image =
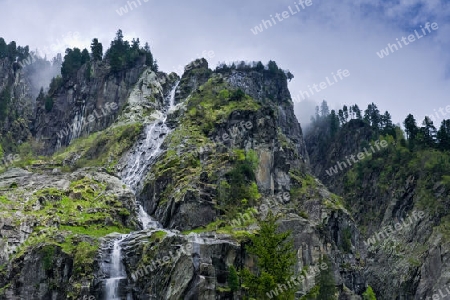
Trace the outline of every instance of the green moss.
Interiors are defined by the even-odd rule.
[[[306,212],[302,210],[300,211],[299,212],[299,216],[303,218],[308,219],[309,217],[307,213],[308,212]]]
[[[80,242],[76,247],[74,252],[74,272],[75,276],[85,276],[89,275],[92,276],[93,267],[94,259],[98,251],[98,244],[92,245],[86,242]]]
[[[370,287],[372,286],[368,286],[366,290],[363,294],[362,297],[363,295],[363,300],[376,300],[376,296],[372,288]]]
[[[24,214],[35,219],[42,227],[37,227],[28,240],[25,241],[24,247],[20,248],[18,255],[21,256],[26,249],[42,242],[52,240],[48,237],[53,235],[51,234],[43,235],[41,229],[50,226],[57,222],[57,227],[50,227],[49,232],[54,232],[58,231],[66,236],[66,242],[62,243],[55,243],[61,246],[66,253],[72,253],[73,247],[71,240],[75,235],[82,235],[91,237],[97,239],[113,232],[126,233],[130,232],[132,228],[127,228],[121,223],[124,218],[130,216],[130,212],[123,207],[122,203],[113,196],[106,193],[106,184],[99,182],[88,177],[85,177],[70,183],[69,188],[65,191],[61,191],[54,188],[48,188],[36,191],[25,205]],[[105,226],[105,219],[110,219],[111,225]],[[8,203],[5,199],[3,202]]]
[[[187,114],[188,118],[184,118],[182,122],[189,127],[198,127],[203,134],[207,135],[214,129],[216,124],[226,121],[232,112],[238,110],[255,111],[261,108],[259,104],[249,96],[238,90],[231,90],[221,78],[211,78],[208,82],[201,87],[202,88],[192,94],[187,104]]]
[[[105,167],[108,171],[113,172],[118,161],[124,153],[134,145],[143,129],[143,124],[132,123],[115,127],[110,127],[103,131],[92,134],[87,137],[80,138],[73,141],[71,145],[55,154],[52,158],[55,161],[61,163],[66,159],[76,154],[81,156],[76,162],[72,169],[84,167],[100,166]]]
[[[130,216],[130,213],[127,209],[123,208],[124,209],[120,209],[118,213],[119,215],[123,217],[127,217]]]
[[[119,233],[126,234],[131,232],[131,229],[126,228],[118,226],[90,225],[92,226],[71,226],[64,225],[60,226],[60,230],[63,230],[68,231],[74,234],[77,234],[89,236],[98,238],[103,237],[109,234],[114,233]]]
[[[115,201],[113,195],[105,195],[106,184],[85,177],[71,183],[68,191],[61,191],[53,188],[49,188],[37,191],[28,205],[33,205],[33,202],[39,202],[41,207],[39,211],[29,211],[28,214],[46,219],[53,217],[59,218],[62,225],[67,224],[74,224],[74,226],[96,224],[102,224],[107,217],[118,215],[125,216],[124,209],[119,201]]]
[[[292,187],[290,191],[290,197],[292,200],[301,199],[306,198],[304,197],[318,196],[317,193],[319,189],[316,181],[311,175],[302,173],[296,170],[290,170],[289,173],[291,179]]]
[[[163,240],[167,235],[167,232],[163,231],[157,231],[153,233],[152,232],[151,239],[152,241],[159,242]]]
[[[4,196],[0,196],[0,203],[3,204],[10,204],[12,203],[8,198]]]
[[[230,292],[231,290],[231,288],[229,287],[220,287],[220,286],[216,288],[216,291],[221,292],[219,293]]]

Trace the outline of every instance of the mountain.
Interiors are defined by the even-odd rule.
[[[449,190],[448,182],[450,157],[445,143],[447,134],[444,129],[448,120],[443,120],[439,131],[427,117],[419,128],[411,114],[405,120],[407,137],[400,127],[387,122],[388,126],[373,121],[381,118],[370,118],[370,111],[377,111],[376,105],[370,104],[364,115],[347,120],[341,119],[340,125],[336,127],[335,112],[317,117],[305,138],[313,172],[329,189],[342,197],[344,206],[348,208],[365,240],[367,255],[365,265],[364,276],[377,295],[377,299],[425,299],[435,294],[439,296],[445,295],[446,275],[448,268],[447,260],[448,236],[447,225]],[[371,153],[353,162],[351,157],[366,152]],[[413,120],[412,126],[407,125],[407,120]]]
[[[148,45],[141,47],[138,39],[128,43],[119,30],[107,51],[94,39],[90,50],[68,49],[64,57],[49,63],[42,59],[31,59],[26,46],[0,53],[0,109],[2,162],[0,177],[0,265],[0,299],[247,299],[257,294],[266,299],[369,299],[373,289],[378,299],[423,299],[445,284],[446,199],[448,195],[447,155],[445,151],[423,147],[413,148],[392,123],[374,130],[373,119],[356,118],[336,123],[335,112],[323,114],[305,134],[295,116],[287,81],[293,75],[282,70],[271,60],[266,66],[259,62],[221,65],[212,70],[205,59],[197,59],[186,66],[182,76],[160,71]],[[260,265],[264,258],[252,252],[258,239],[265,239],[270,218],[276,218],[276,228],[260,250],[269,253],[271,243],[284,233],[292,242],[292,248],[270,257],[276,267],[284,253],[293,259],[292,269],[278,267],[281,276],[292,272],[301,282],[274,277]],[[404,232],[383,235],[382,239],[367,240],[407,215],[415,218]],[[330,168],[373,145],[372,155],[351,166],[337,168],[334,176],[327,175]],[[53,73],[55,69],[61,70],[42,90],[35,78]],[[256,278],[267,280],[255,290]],[[375,144],[377,140],[386,140],[387,146]]]

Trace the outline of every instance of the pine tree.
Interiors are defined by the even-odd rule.
[[[361,120],[362,118],[361,110],[359,109],[358,105],[355,104],[353,107],[353,112],[354,112],[356,116],[356,120],[357,119]]]
[[[439,129],[437,133],[437,138],[439,149],[444,150],[450,150],[450,120],[443,120]]]
[[[85,47],[81,53],[81,63],[82,65],[85,64],[85,63],[90,61],[90,56],[88,51]]]
[[[69,48],[67,49],[66,50],[66,54],[64,57],[64,62],[62,63],[61,72],[63,78],[66,79],[71,76],[75,74],[78,71],[82,64],[82,54],[79,48],[74,48],[73,50]]]
[[[345,120],[344,113],[342,109],[339,109],[338,113],[339,121],[340,125],[344,125],[345,124]]]
[[[229,267],[228,280],[228,284],[232,292],[238,291],[240,287],[239,278],[238,274],[234,266],[233,265]]]
[[[345,122],[346,124],[347,122],[349,117],[349,113],[348,108],[345,104],[343,107],[343,114]]]
[[[101,61],[103,56],[103,47],[101,43],[99,43],[97,38],[95,38],[92,40],[91,47],[92,57],[94,61]]]
[[[293,299],[294,295],[294,290],[288,287],[288,283],[293,273],[293,268],[296,261],[292,238],[290,238],[291,232],[287,232],[277,233],[276,219],[270,212],[266,220],[261,222],[259,234],[251,237],[251,244],[246,248],[249,253],[256,256],[256,264],[258,269],[258,273],[254,273],[246,268],[240,272],[243,284],[248,290],[248,296],[258,299],[267,299],[267,293],[278,289],[278,295],[272,299]]]
[[[275,74],[279,71],[279,67],[277,65],[275,61],[270,60],[268,64],[268,68],[270,73]]]
[[[319,106],[316,106],[315,109],[315,120],[317,123],[320,119],[320,117],[319,110],[320,112]]]
[[[256,71],[260,72],[264,71],[265,68],[262,62],[260,61],[258,61],[255,68]]]
[[[328,267],[327,269],[322,268],[316,279],[316,281],[319,286],[319,293],[317,299],[324,300],[337,300],[336,293],[337,291],[334,276],[332,270],[331,264],[328,257],[325,256],[320,264],[326,263]]]
[[[16,43],[17,42],[13,41],[9,43],[7,47],[8,54],[7,54],[9,58],[11,61],[15,61],[17,56],[17,48]]]
[[[144,47],[144,51],[146,56],[146,65],[151,67],[153,70],[154,66],[153,56],[152,54],[148,43],[146,43]]]
[[[380,121],[381,128],[384,134],[389,134],[393,135],[394,133],[393,129],[394,129],[390,113],[387,110],[381,117],[381,123]]]
[[[422,143],[427,146],[431,147],[435,147],[435,143],[436,135],[437,131],[433,123],[430,118],[426,116],[422,124],[423,126],[420,130],[421,135],[423,139]]]
[[[289,81],[290,82],[294,77],[294,75],[289,71],[287,71],[286,76]]]
[[[373,129],[378,130],[380,127],[381,118],[380,113],[377,107],[374,103],[370,103],[372,104],[369,104],[367,109],[365,110],[364,115],[364,120],[369,123],[372,127]]]
[[[321,117],[327,117],[330,113],[328,105],[326,101],[324,100],[323,100],[321,105],[320,114],[321,112]]]
[[[407,135],[408,140],[413,141],[414,141],[418,132],[418,127],[417,129],[416,121],[413,115],[411,114],[409,114],[404,121],[405,130]]]
[[[332,110],[330,116],[329,115],[330,123],[330,131],[331,137],[335,137],[334,136],[337,132],[339,128],[339,119],[335,112],[335,110]]]
[[[4,39],[2,38],[0,38],[0,58],[3,58],[7,56],[8,52],[8,48],[6,43]]]
[[[376,300],[376,296],[373,290],[369,285],[366,290],[363,294],[362,297],[363,295],[363,300]]]

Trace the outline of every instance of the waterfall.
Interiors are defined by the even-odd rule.
[[[119,293],[119,287],[120,281],[126,279],[126,273],[123,265],[121,259],[121,249],[120,244],[122,240],[127,236],[125,235],[114,241],[113,245],[113,249],[111,255],[110,274],[110,278],[106,280],[105,289],[106,300],[121,300]]]
[[[168,107],[159,112],[159,118],[152,123],[145,126],[144,130],[145,136],[144,140],[139,141],[127,159],[127,164],[121,172],[122,181],[136,193],[140,190],[142,181],[149,167],[153,164],[155,160],[161,152],[160,148],[165,139],[166,135],[170,133],[170,130],[166,124],[168,112],[172,109],[174,105],[176,88],[178,87],[178,83],[176,83],[165,102],[168,104]]]
[[[159,118],[152,123],[146,126],[144,130],[145,138],[137,143],[132,152],[127,159],[127,164],[121,173],[122,181],[137,194],[142,189],[142,182],[147,173],[147,171],[161,153],[161,146],[170,130],[166,123],[168,114],[174,106],[176,90],[178,86],[178,81],[172,89],[168,96],[165,100],[166,108],[159,112]],[[162,225],[150,218],[141,205],[139,205],[139,218],[145,229],[153,227],[156,228],[162,228]]]
[[[161,224],[157,221],[154,220],[147,214],[142,206],[143,205],[139,205],[139,211],[138,215],[139,219],[142,223],[143,227],[144,230],[150,228],[163,228]]]
[[[166,136],[170,133],[170,129],[166,124],[168,114],[174,106],[176,89],[178,86],[178,81],[172,89],[169,95],[165,100],[166,107],[161,111],[159,111],[159,117],[153,123],[146,125],[144,129],[145,138],[137,142],[132,151],[127,158],[127,164],[121,172],[122,181],[136,194],[141,190],[141,183],[144,179],[148,170],[162,151],[160,147],[163,143]],[[121,242],[127,237],[140,232],[135,232],[128,235],[122,235],[113,241],[113,249],[110,256],[109,278],[105,280],[105,299],[110,300],[122,300],[125,295],[129,300],[131,295],[120,290],[120,284],[121,280],[127,280],[127,275],[122,262],[121,249]],[[138,217],[144,230],[149,229],[158,229],[163,227],[160,223],[152,219],[145,211],[142,205],[138,205]],[[170,234],[174,233],[164,230]]]

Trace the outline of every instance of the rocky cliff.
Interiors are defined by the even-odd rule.
[[[301,274],[319,265],[325,256],[331,259],[330,272],[336,283],[340,299],[358,299],[368,286],[364,267],[367,259],[365,247],[353,217],[345,207],[343,199],[329,192],[325,186],[310,174],[310,165],[301,127],[294,114],[284,71],[265,68],[223,68],[212,71],[203,58],[188,65],[182,77],[152,70],[141,61],[119,72],[111,73],[107,61],[85,64],[70,79],[58,84],[38,99],[33,133],[45,156],[20,162],[0,176],[2,214],[0,221],[3,242],[0,247],[0,256],[3,268],[0,274],[0,289],[3,299],[78,299],[84,296],[100,299],[242,299],[245,295],[231,290],[228,274],[230,266],[255,268],[255,258],[247,252],[248,235],[257,234],[260,223],[269,212],[279,216],[279,230],[291,230],[296,254],[295,274]],[[310,297],[320,288],[315,276],[309,276],[304,284],[298,287],[297,297]],[[109,112],[104,113],[108,102]]]
[[[16,147],[19,144],[30,140],[31,136],[30,130],[34,116],[35,98],[37,95],[33,94],[33,90],[36,88],[32,83],[29,72],[18,67],[17,63],[13,62],[8,58],[2,58],[0,61],[0,123],[1,125],[0,132],[3,138],[4,151],[8,153],[15,153]]]
[[[43,154],[51,154],[62,147],[69,145],[76,138],[105,129],[112,124],[125,105],[132,88],[137,82],[144,69],[144,57],[135,66],[118,73],[112,73],[108,64],[102,61],[98,61],[91,64],[86,64],[79,69],[76,75],[65,81],[61,79],[55,90],[51,90],[45,98],[37,102],[36,118],[33,135],[43,143]],[[51,106],[47,106],[50,100]]]
[[[320,126],[313,128],[305,139],[308,149],[314,174],[323,180],[331,190],[343,197],[344,206],[348,207],[360,230],[367,252],[367,259],[364,271],[365,277],[377,295],[377,299],[425,299],[440,292],[445,294],[448,266],[447,260],[448,236],[447,226],[449,187],[447,182],[449,161],[447,152],[420,147],[413,148],[406,144],[403,134],[398,129],[393,135],[383,135],[363,120],[352,120],[342,126],[334,136],[325,140],[318,136],[330,136],[326,131],[326,127]],[[351,166],[338,170],[337,174],[327,175],[325,171],[339,162],[346,162],[346,157],[353,155],[375,146],[377,140],[385,140],[388,146],[359,161]]]

